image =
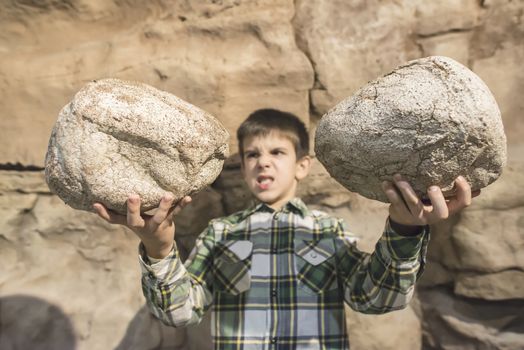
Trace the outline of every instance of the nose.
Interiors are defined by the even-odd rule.
[[[265,154],[261,154],[258,158],[258,166],[264,168],[269,166],[270,164],[270,159],[269,155]]]

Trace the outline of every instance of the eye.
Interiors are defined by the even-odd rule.
[[[258,152],[252,151],[248,151],[246,152],[245,153],[245,158],[256,158],[258,156]]]
[[[271,154],[276,155],[281,155],[285,154],[285,151],[281,149],[275,149],[271,151]]]

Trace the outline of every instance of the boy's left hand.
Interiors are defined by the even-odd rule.
[[[445,219],[470,205],[472,198],[480,194],[480,190],[472,193],[470,186],[466,180],[460,175],[455,181],[456,194],[451,198],[446,199],[438,186],[430,186],[427,191],[431,204],[426,206],[416,194],[409,183],[398,174],[394,176],[394,184],[386,181],[382,184],[383,189],[391,204],[389,208],[390,219],[399,224],[411,226],[422,226],[434,224]]]

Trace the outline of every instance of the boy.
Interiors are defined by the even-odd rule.
[[[357,251],[354,237],[348,234],[342,221],[310,209],[295,195],[298,182],[307,176],[310,166],[307,132],[302,122],[293,115],[275,110],[260,110],[250,115],[237,131],[242,174],[247,186],[259,203],[244,211],[211,221],[207,229],[202,233],[185,265],[181,263],[173,240],[175,227],[171,214],[177,213],[192,200],[187,196],[172,208],[174,198],[166,193],[154,216],[140,216],[140,199],[133,195],[129,196],[127,217],[111,214],[100,203],[93,206],[100,216],[110,222],[125,224],[141,238],[140,252],[143,292],[154,315],[168,325],[183,326],[199,322],[206,310],[213,306],[212,332],[216,349],[348,349],[343,301],[357,311],[367,313],[382,313],[405,307],[413,294],[415,282],[422,270],[429,233],[428,226],[469,205],[471,201],[470,187],[462,177],[456,180],[456,198],[447,201],[438,187],[430,187],[428,191],[432,206],[425,206],[401,177],[395,175],[394,184],[384,182],[384,190],[391,203],[384,233],[372,255]]]

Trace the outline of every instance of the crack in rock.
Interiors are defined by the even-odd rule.
[[[214,181],[222,169],[222,165],[228,154],[229,134],[216,118],[175,96],[144,84],[113,79],[106,79],[89,83],[76,94],[72,102],[62,109],[51,135],[46,160],[45,174],[49,188],[67,204],[76,209],[91,211],[93,202],[101,202],[114,211],[124,214],[126,210],[126,199],[131,192],[141,196],[141,209],[145,212],[157,207],[166,190],[172,192],[176,200],[200,190]]]
[[[498,107],[490,91],[478,76],[459,63],[447,57],[435,56],[408,62],[389,73],[367,84],[350,97],[340,103],[324,116],[319,123],[315,137],[315,152],[318,158],[332,176],[348,189],[369,198],[387,202],[387,198],[380,187],[384,180],[391,181],[394,174],[399,173],[408,179],[415,191],[421,198],[425,198],[427,188],[432,185],[440,186],[446,195],[454,195],[454,180],[460,175],[464,176],[474,190],[487,186],[498,178],[506,162],[506,140]],[[377,96],[369,99],[371,91],[377,91]]]

